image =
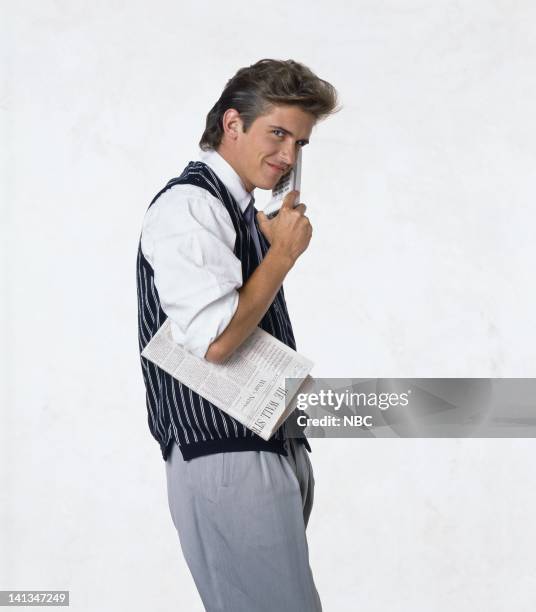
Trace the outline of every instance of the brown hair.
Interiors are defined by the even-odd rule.
[[[318,77],[307,67],[292,60],[284,60],[263,59],[248,67],[241,68],[227,83],[219,99],[209,112],[206,119],[206,126],[199,144],[202,150],[216,149],[220,145],[223,134],[222,118],[227,109],[234,108],[240,113],[245,132],[256,118],[269,112],[272,105],[295,105],[312,114],[318,122],[337,111],[337,90],[328,82]]]

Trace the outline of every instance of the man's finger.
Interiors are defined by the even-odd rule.
[[[291,209],[295,207],[294,206],[299,200],[299,191],[295,190],[293,190],[287,194],[283,200],[282,207],[283,208],[287,208]]]

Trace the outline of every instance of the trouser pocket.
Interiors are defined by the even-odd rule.
[[[232,472],[233,456],[236,454],[232,452],[224,452],[220,454],[222,455],[220,464],[221,466],[221,486],[226,487],[230,486],[232,479]]]

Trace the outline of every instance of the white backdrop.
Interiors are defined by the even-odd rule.
[[[3,359],[0,589],[71,589],[71,609],[82,612],[202,611],[201,603],[182,557],[167,506],[164,464],[148,430],[137,344],[135,258],[142,217],[153,195],[195,155],[206,114],[235,70],[265,57],[300,60],[338,88],[343,110],[317,127],[304,154],[302,195],[315,230],[311,246],[287,278],[285,289],[300,351],[316,362],[314,374],[326,377],[528,377],[536,375],[534,332],[534,198],[536,59],[536,6],[529,0],[396,0],[268,3],[251,0],[247,3],[36,0],[3,5],[2,54],[6,69],[1,98],[3,157],[2,245],[5,263],[2,284]],[[534,537],[533,440],[312,440],[317,495],[308,532],[312,568],[326,612],[419,612],[533,610],[536,594]]]

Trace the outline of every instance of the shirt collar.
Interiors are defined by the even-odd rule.
[[[200,151],[199,155],[199,159],[213,170],[227,188],[238,204],[243,213],[253,197],[253,193],[247,192],[239,176],[231,165],[215,150],[209,150],[207,151]]]

